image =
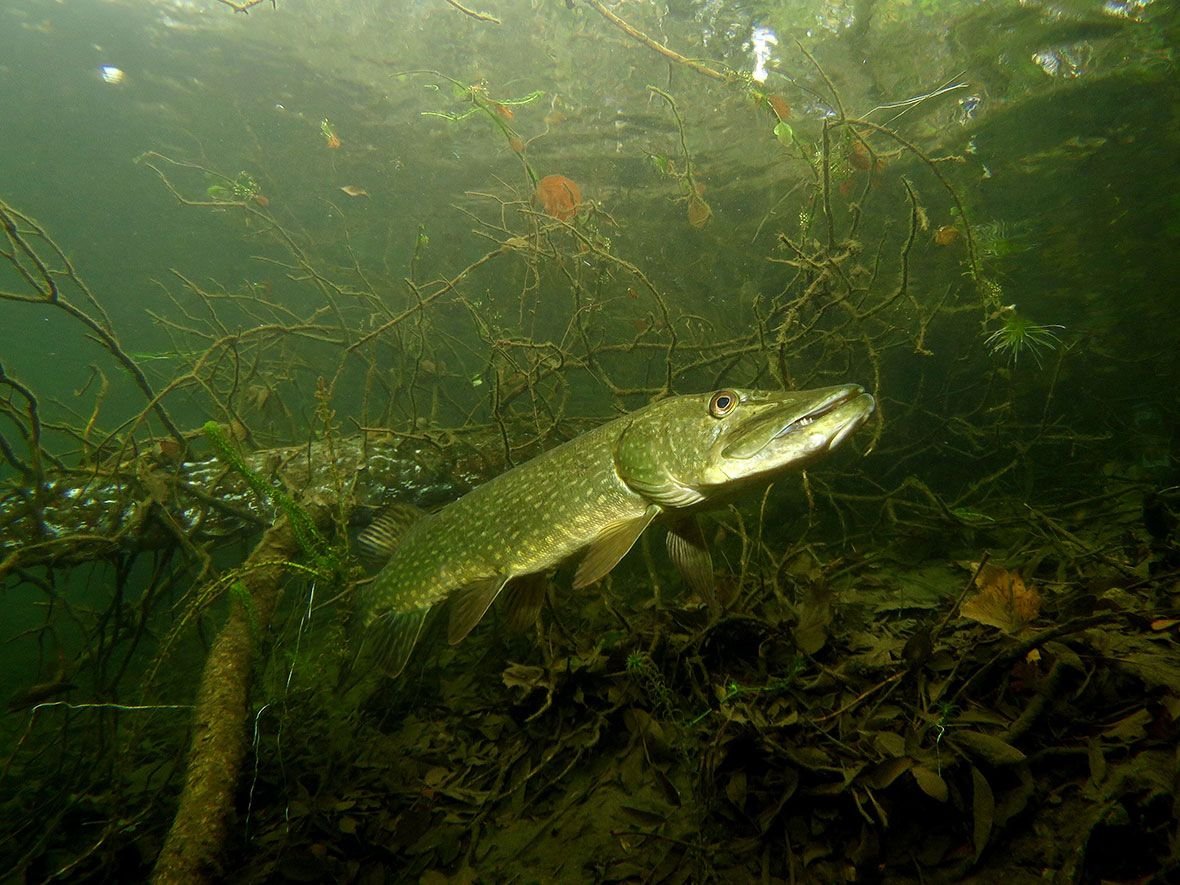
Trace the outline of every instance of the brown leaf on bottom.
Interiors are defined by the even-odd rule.
[[[1000,629],[1009,634],[1018,633],[1038,616],[1040,605],[1040,598],[1036,591],[1026,586],[1018,573],[990,564],[985,564],[974,581],[979,590],[962,604],[960,611],[962,617]]]

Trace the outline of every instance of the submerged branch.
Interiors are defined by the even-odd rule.
[[[197,696],[192,742],[186,766],[185,784],[171,828],[153,872],[154,883],[191,883],[222,880],[221,860],[246,746],[249,689],[257,642],[267,629],[276,607],[287,562],[299,554],[299,547],[290,525],[284,521],[268,529],[245,562],[240,581],[250,601],[231,596],[230,612],[207,657]]]
[[[444,0],[451,6],[466,15],[479,21],[490,23],[498,25],[501,24],[501,20],[489,14],[481,13],[464,6],[455,0]]]
[[[182,448],[186,446],[185,438],[162,403],[141,367],[122,346],[105,311],[60,247],[41,226],[23,213],[0,200],[0,225],[4,230],[11,250],[0,250],[0,254],[11,263],[36,293],[32,295],[0,290],[0,299],[29,303],[43,303],[59,308],[82,324],[127,372],[148,403],[146,411],[154,413],[172,437]],[[91,306],[90,310],[83,309],[65,296],[57,281],[58,276],[71,283]],[[48,258],[42,257],[32,243],[34,239],[42,241],[49,252]],[[22,257],[33,264],[31,270],[22,263]],[[51,263],[57,263],[60,269],[51,268]]]
[[[642,32],[608,9],[598,0],[585,0],[585,2],[606,19],[625,33],[671,61],[685,66],[697,72],[713,79],[728,83],[736,78],[680,54]]]

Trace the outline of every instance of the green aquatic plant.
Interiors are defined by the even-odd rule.
[[[322,118],[320,125],[320,131],[327,145],[331,149],[338,149],[342,144],[337,132],[334,124],[327,118]]]
[[[236,201],[241,202],[255,201],[263,205],[267,202],[261,191],[261,185],[255,177],[246,171],[240,171],[233,180],[219,176],[219,180],[209,184],[206,190],[206,196],[211,200],[226,202]]]
[[[239,578],[230,584],[227,591],[231,598],[241,605],[250,631],[251,638],[256,644],[262,640],[262,630],[256,603],[245,583]]]
[[[170,350],[157,352],[144,352],[138,351],[129,353],[130,357],[138,362],[167,361],[175,360],[181,362],[191,361],[200,357],[205,352],[197,351]]]
[[[420,72],[433,74],[450,82],[452,87],[452,97],[457,100],[471,102],[473,107],[462,112],[453,113],[433,111],[422,112],[422,116],[438,117],[454,122],[463,120],[481,112],[487,114],[494,122],[497,117],[506,121],[513,120],[515,113],[514,108],[532,103],[545,95],[544,90],[536,90],[518,98],[490,98],[487,80],[468,85],[438,72]]]
[[[1010,223],[1002,221],[991,221],[976,225],[973,229],[977,252],[984,259],[1001,259],[1030,250],[1037,244],[1029,238],[1026,222]]]
[[[231,188],[235,198],[244,202],[248,200],[256,200],[261,193],[261,186],[255,177],[246,171],[240,171],[232,183]]]
[[[1000,283],[990,276],[978,275],[968,269],[967,275],[975,279],[977,291],[987,306],[995,312],[992,316],[998,316],[1008,309],[1003,305],[1004,291]]]
[[[805,667],[804,659],[800,656],[796,656],[782,675],[770,678],[764,685],[759,686],[743,684],[734,679],[727,680],[723,689],[717,692],[718,701],[723,708],[743,697],[751,696],[780,694],[788,690]],[[707,709],[686,723],[686,727],[693,727],[717,711],[712,709]]]
[[[985,337],[985,344],[992,354],[1005,356],[1014,367],[1022,354],[1029,354],[1040,368],[1042,365],[1042,351],[1054,351],[1062,342],[1056,331],[1063,330],[1064,326],[1057,324],[1042,325],[1033,322],[1026,317],[1016,312],[1015,307],[1011,305],[1003,308],[1001,325]]]
[[[649,92],[661,98],[667,103],[676,123],[683,157],[679,168],[668,158],[648,154],[657,170],[663,174],[678,180],[682,194],[687,203],[687,220],[693,229],[701,229],[713,218],[713,210],[701,195],[705,189],[694,177],[694,162],[689,150],[684,121],[677,104],[672,95],[653,85],[648,85]]]
[[[492,98],[486,80],[468,85],[436,71],[421,71],[415,73],[427,73],[448,81],[451,85],[453,97],[457,100],[471,103],[472,107],[461,112],[425,111],[421,116],[436,117],[456,123],[474,115],[483,114],[504,137],[510,149],[520,157],[532,186],[536,186],[538,177],[524,156],[528,143],[511,125],[516,113],[516,108],[533,103],[546,94],[541,90],[536,90],[518,98]]]
[[[339,570],[340,559],[327,540],[319,530],[310,514],[276,483],[268,480],[248,465],[217,422],[208,420],[203,426],[202,430],[217,452],[218,456],[243,478],[255,496],[286,515],[297,544],[316,572],[332,575]]]
[[[650,656],[644,652],[634,652],[628,655],[626,662],[626,669],[631,678],[636,682],[646,697],[657,717],[669,721],[674,718],[674,704],[672,694],[662,674]]]

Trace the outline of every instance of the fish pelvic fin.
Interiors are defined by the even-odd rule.
[[[504,622],[509,632],[522,633],[530,629],[537,620],[548,589],[548,576],[544,571],[520,576],[510,581],[504,592],[505,600],[499,605],[504,613]]]
[[[460,643],[482,619],[509,579],[507,575],[494,575],[471,582],[453,593],[450,598],[450,616],[448,628],[448,642],[453,645]]]
[[[575,574],[573,585],[574,589],[581,589],[599,580],[608,574],[631,548],[642,533],[651,523],[660,511],[659,507],[651,505],[640,516],[611,523],[604,528],[590,545]]]
[[[686,584],[707,602],[711,617],[719,616],[721,609],[716,589],[716,582],[711,554],[698,518],[694,515],[675,520],[669,525],[666,542],[669,557]]]
[[[372,657],[373,663],[389,678],[397,678],[404,669],[420,636],[430,608],[423,608],[400,613],[392,611],[385,612],[368,626],[365,635],[365,647]]]

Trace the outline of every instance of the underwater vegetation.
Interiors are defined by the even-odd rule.
[[[325,117],[320,124],[320,130],[321,134],[325,140],[326,145],[329,149],[336,150],[342,146],[342,142],[338,135],[335,126]]]
[[[206,195],[210,200],[226,202],[243,202],[251,201],[264,208],[269,206],[269,198],[262,193],[262,188],[256,177],[244,170],[238,173],[233,179],[219,177],[220,183],[210,184],[206,189]]]
[[[990,221],[975,226],[973,230],[977,249],[981,257],[987,259],[1001,259],[1031,250],[1036,244],[1029,235],[1027,222],[1012,223],[1003,221]]]
[[[1038,367],[1042,366],[1042,355],[1044,351],[1054,351],[1062,342],[1056,331],[1064,330],[1065,326],[1058,324],[1037,324],[1017,312],[1013,305],[1005,308],[1001,326],[985,337],[985,343],[992,354],[1004,356],[1015,367],[1022,354],[1028,354],[1036,363]]]

